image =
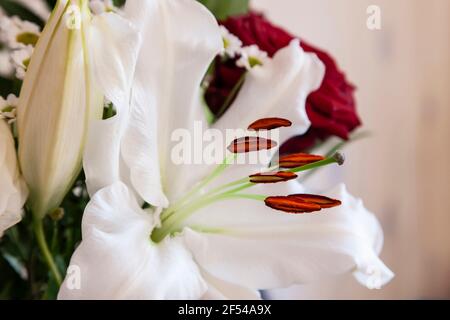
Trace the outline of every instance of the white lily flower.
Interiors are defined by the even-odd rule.
[[[11,227],[20,221],[22,217],[22,209],[27,197],[27,189],[25,183],[20,175],[14,140],[10,128],[4,120],[0,119],[0,204],[0,237],[2,236],[4,231]]]
[[[113,13],[107,13],[93,17],[90,13],[87,0],[59,0],[38,42],[30,61],[20,96],[18,117],[19,157],[22,171],[30,191],[29,204],[35,216],[41,217],[58,207],[81,169],[82,155],[91,120],[102,118],[104,95],[120,107],[127,100],[135,63],[138,38],[137,33],[128,21]]]
[[[304,190],[297,182],[253,186],[251,194],[221,193],[233,179],[255,173],[259,166],[208,166],[176,165],[171,160],[171,133],[181,128],[191,133],[196,122],[207,123],[200,102],[200,84],[210,62],[224,48],[220,30],[213,16],[194,0],[136,0],[127,2],[125,12],[141,31],[143,40],[132,92],[130,112],[119,112],[116,117],[96,124],[91,132],[84,163],[88,186],[92,198],[83,218],[83,240],[72,258],[71,265],[78,273],[68,275],[60,290],[59,299],[187,299],[210,298],[252,299],[258,297],[258,290],[283,287],[315,280],[327,275],[353,271],[365,285],[375,269],[381,284],[388,282],[393,275],[378,258],[382,240],[381,230],[375,217],[341,187],[329,194],[343,201],[343,206],[315,215],[299,215],[281,214],[265,206],[262,195],[299,193]],[[280,141],[305,132],[311,126],[305,110],[306,96],[320,86],[324,73],[324,66],[314,54],[304,53],[296,40],[263,65],[250,70],[241,91],[229,110],[213,127],[220,132],[234,128],[245,128],[255,120],[272,117],[290,119],[294,125],[281,131]],[[154,207],[147,210],[141,210],[142,199]]]

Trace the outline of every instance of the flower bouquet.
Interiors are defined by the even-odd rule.
[[[354,98],[355,89],[330,55],[269,22],[263,14],[252,11],[246,0],[148,0],[106,1],[95,0],[22,1],[2,0],[0,10],[0,93],[4,96],[0,103],[0,299],[260,299],[262,291],[315,281],[327,276],[352,272],[358,281],[369,288],[380,288],[394,276],[378,257],[384,240],[378,220],[342,185],[317,193],[311,192],[303,181],[320,167],[344,165],[344,154],[338,150],[355,136],[351,133],[361,125]],[[340,143],[323,154],[316,151],[332,137],[339,137]]]

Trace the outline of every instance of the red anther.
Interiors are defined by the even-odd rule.
[[[342,202],[338,200],[329,198],[324,196],[308,194],[296,194],[294,195],[290,195],[289,197],[298,199],[306,202],[315,204],[319,205],[322,209],[331,208],[342,205]]]
[[[265,118],[256,121],[249,126],[248,130],[258,131],[263,130],[271,130],[276,129],[282,127],[288,127],[292,126],[292,122],[286,119],[278,118]]]
[[[273,173],[263,173],[255,174],[250,176],[250,182],[255,183],[273,183],[284,182],[298,178],[297,174],[296,174],[292,172],[280,171],[281,172]]]
[[[303,200],[294,197],[284,196],[272,196],[274,197],[269,197],[265,199],[265,205],[273,209],[289,213],[298,214],[309,213],[316,212],[322,210],[321,206],[313,203],[303,201]]]
[[[282,168],[286,168],[291,169],[300,167],[309,164],[321,161],[326,159],[325,157],[317,155],[313,155],[304,153],[296,153],[298,154],[293,154],[280,157],[279,162],[279,167]]]

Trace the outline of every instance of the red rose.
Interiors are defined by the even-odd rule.
[[[320,139],[325,139],[331,136],[337,136],[343,139],[349,139],[349,133],[358,127],[361,123],[356,110],[354,95],[355,87],[348,82],[345,76],[339,69],[333,58],[326,53],[301,40],[301,47],[307,52],[314,52],[326,66],[326,74],[321,88],[308,97],[306,105],[307,112],[312,124],[310,130],[303,136],[294,137],[283,146],[282,153],[296,152],[310,148]],[[252,13],[243,16],[233,17],[221,22],[230,32],[240,38],[245,46],[255,44],[262,50],[272,56],[279,50],[287,46],[295,37],[282,29],[273,25],[262,15]],[[221,108],[230,92],[236,84],[245,70],[236,66],[233,60],[224,61],[218,57],[216,62],[214,75],[205,96],[207,102],[213,113],[217,113]]]

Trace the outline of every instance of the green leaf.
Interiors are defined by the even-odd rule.
[[[223,20],[231,16],[235,15],[244,14],[248,12],[249,8],[249,0],[197,0],[204,5],[215,15],[218,20]]]

